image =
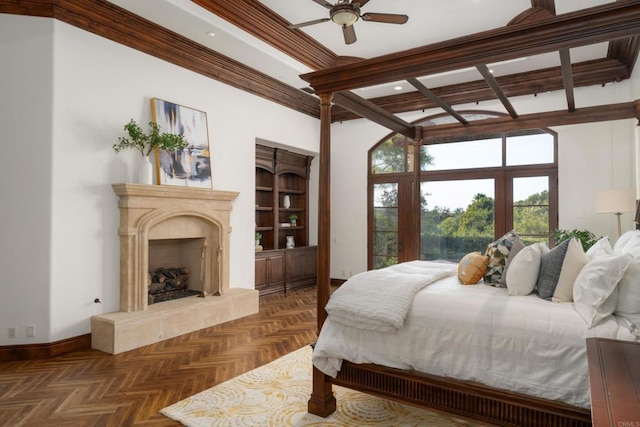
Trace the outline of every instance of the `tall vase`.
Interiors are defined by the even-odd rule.
[[[292,235],[288,236],[286,236],[286,248],[294,248],[295,246],[294,236]]]
[[[137,169],[137,183],[141,184],[145,184],[152,185],[153,183],[153,166],[150,160],[149,156],[143,156],[138,160]]]
[[[291,203],[289,195],[284,195],[283,202],[283,207],[286,209],[290,208]]]

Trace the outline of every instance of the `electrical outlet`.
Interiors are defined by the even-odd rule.
[[[8,338],[16,338],[16,328],[14,327],[9,327],[8,330]]]
[[[35,327],[31,325],[28,325],[26,328],[26,336],[29,337],[35,337]]]

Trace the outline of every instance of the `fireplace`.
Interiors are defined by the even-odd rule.
[[[233,201],[239,193],[196,188],[131,184],[116,184],[112,186],[119,197],[120,225],[118,232],[120,239],[120,311],[92,317],[92,347],[113,354],[118,353],[258,312],[258,292],[252,289],[229,288],[230,215]],[[189,287],[199,295],[149,304],[150,273],[160,268],[185,268],[189,277]]]
[[[205,280],[206,272],[205,259],[208,242],[206,238],[185,238],[181,239],[163,239],[149,240],[149,257],[148,268],[149,272],[148,289],[148,305],[174,299],[182,298],[194,295],[202,295],[205,291]]]

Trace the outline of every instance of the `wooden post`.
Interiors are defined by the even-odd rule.
[[[317,325],[319,333],[327,316],[325,307],[330,295],[330,137],[331,115],[331,94],[320,94],[321,111],[319,182],[318,223],[317,281]],[[333,394],[330,378],[313,366],[313,390],[308,405],[308,412],[325,418],[336,410],[336,400]]]

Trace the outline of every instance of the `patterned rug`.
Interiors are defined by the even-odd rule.
[[[477,425],[433,412],[401,404],[337,386],[333,387],[337,400],[337,410],[326,419],[307,413],[307,403],[311,393],[311,348],[306,346],[268,364],[248,372],[165,408],[159,411],[164,415],[189,427],[214,426],[270,426],[277,427],[292,426],[296,427],[309,426],[424,426],[449,427],[472,426]]]

